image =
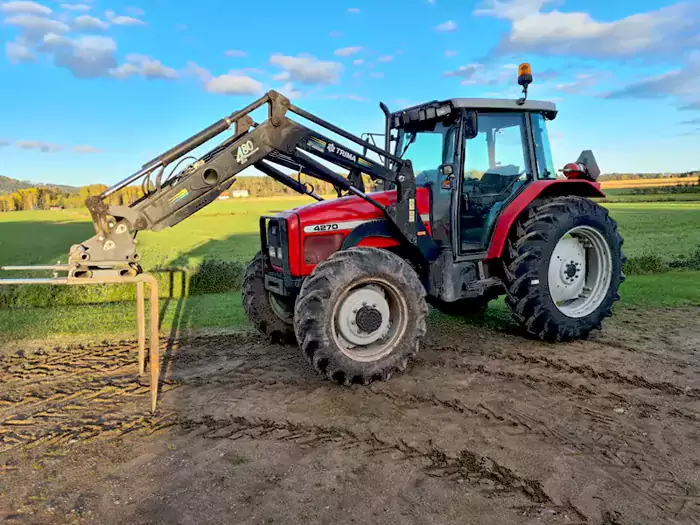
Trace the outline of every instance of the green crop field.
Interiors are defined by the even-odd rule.
[[[238,290],[241,269],[259,248],[259,215],[273,213],[310,202],[309,197],[275,198],[218,201],[172,228],[159,232],[143,232],[138,237],[143,264],[146,269],[180,268],[192,272],[205,260],[230,261],[237,270],[220,278],[232,282],[214,285],[212,290],[226,293],[197,294],[185,297],[173,296],[167,286],[163,287],[162,322],[164,332],[187,332],[195,329],[245,326]],[[114,302],[107,304],[67,304],[70,298],[63,300],[64,305],[43,308],[21,307],[24,300],[29,304],[48,305],[63,301],[44,297],[36,286],[36,292],[28,292],[14,307],[0,309],[0,329],[7,339],[33,338],[82,333],[96,336],[132,332],[135,324],[135,310],[132,302]],[[625,239],[624,250],[632,259],[648,256],[669,260],[687,257],[700,248],[700,202],[655,202],[625,203],[607,202],[606,206],[617,221]],[[0,265],[54,263],[59,260],[65,263],[70,245],[88,239],[95,231],[85,210],[13,212],[0,214]],[[622,307],[644,307],[700,304],[700,271],[674,270],[662,274],[631,276],[624,285]],[[92,298],[89,302],[101,302],[98,296],[81,287],[81,292]],[[497,304],[494,309],[497,313],[502,306]]]

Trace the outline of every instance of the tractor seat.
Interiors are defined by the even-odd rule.
[[[480,182],[481,191],[486,194],[495,194],[500,193],[508,188],[512,183],[514,178],[518,178],[520,171],[518,167],[514,165],[507,165],[505,166],[501,166],[495,169],[485,172]]]

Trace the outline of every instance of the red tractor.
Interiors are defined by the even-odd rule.
[[[176,224],[205,206],[233,184],[236,175],[250,166],[318,202],[260,219],[261,250],[247,268],[243,284],[243,304],[251,323],[274,340],[297,343],[318,372],[342,384],[388,379],[396,371],[403,371],[425,333],[428,304],[451,315],[482,308],[501,295],[526,334],[547,341],[568,341],[585,337],[610,315],[624,277],[622,243],[615,221],[592,198],[603,196],[596,180],[600,172],[591,151],[586,151],[557,178],[550,151],[545,123],[558,115],[554,103],[527,101],[527,88],[532,79],[526,64],[518,76],[525,95],[520,100],[458,99],[431,102],[394,112],[379,104],[386,116],[384,148],[351,134],[291,104],[284,96],[272,91],[241,111],[235,112],[145,165],[143,169],[88,202],[98,234],[71,250],[72,277],[88,277],[99,273],[130,274],[141,272],[134,240],[138,230],[158,230]],[[163,178],[165,167],[234,125],[235,134],[183,169]],[[137,179],[144,179],[145,196],[131,206],[109,206],[104,199]],[[281,166],[333,184],[339,197],[324,201],[312,187],[279,170]],[[288,118],[290,111],[360,147],[361,152]],[[267,103],[269,117],[259,125],[249,114]],[[342,175],[329,164],[344,169]],[[364,186],[371,179],[372,191]]]

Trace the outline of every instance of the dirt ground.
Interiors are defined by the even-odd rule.
[[[163,389],[157,414],[150,415],[147,380],[136,377],[135,341],[79,346],[13,348],[0,355],[0,522],[11,524],[337,524],[619,524],[700,523],[700,309],[628,313],[614,318],[588,341],[550,346],[524,339],[507,327],[495,330],[466,324],[454,331],[434,323],[417,359],[404,374],[370,386],[338,387],[316,376],[295,347],[269,346],[250,333],[211,334],[170,345],[164,358]]]

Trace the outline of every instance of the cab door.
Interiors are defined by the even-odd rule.
[[[461,175],[458,190],[460,194],[458,205],[457,246],[461,255],[487,250],[492,227],[506,201],[532,179],[533,173],[529,120],[525,112],[478,112],[478,132],[475,137],[464,141]]]

